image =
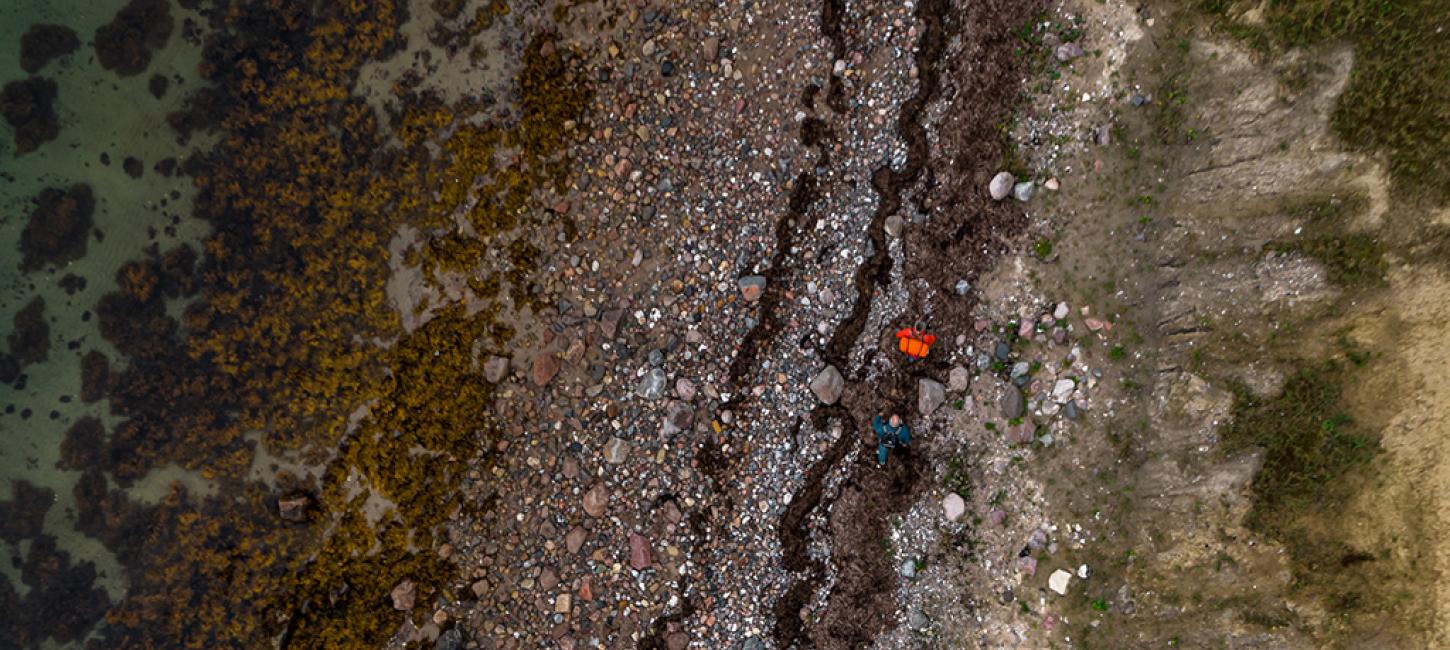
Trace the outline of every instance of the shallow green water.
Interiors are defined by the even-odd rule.
[[[77,51],[50,62],[35,74],[58,83],[56,108],[62,126],[58,137],[29,153],[17,156],[11,128],[0,121],[0,301],[0,347],[11,330],[14,315],[37,296],[44,297],[51,344],[47,361],[25,367],[23,385],[0,385],[0,501],[10,500],[12,481],[23,481],[54,492],[55,501],[44,518],[44,534],[55,537],[58,549],[69,554],[72,563],[93,562],[98,572],[97,582],[115,602],[127,588],[114,555],[97,540],[77,532],[73,490],[81,472],[58,470],[59,446],[72,422],[89,414],[112,426],[105,399],[89,405],[80,402],[80,357],[93,349],[109,356],[113,371],[125,363],[97,331],[97,319],[85,317],[100,296],[116,287],[112,276],[124,262],[140,257],[146,247],[156,243],[163,251],[183,242],[199,242],[208,225],[190,218],[191,180],[178,175],[168,178],[153,170],[153,165],[168,156],[180,160],[207,144],[203,135],[183,146],[164,119],[198,83],[196,70],[201,48],[182,37],[183,20],[193,15],[173,5],[175,25],[164,49],[154,56],[145,72],[123,79],[97,64],[92,36],[125,3],[120,0],[11,0],[0,5],[0,84],[27,77],[20,65],[20,37],[34,22],[63,24],[74,30],[82,43]],[[94,228],[84,256],[63,268],[21,273],[19,243],[37,193],[47,187],[66,188],[77,183],[89,184],[95,197]],[[20,579],[20,565],[34,540],[25,539],[14,545],[0,539],[0,575],[22,599],[32,588]],[[204,490],[205,481],[174,468],[151,475],[132,488],[131,498],[154,503],[174,479]],[[170,81],[168,92],[158,100],[146,87],[153,74],[164,74]],[[69,273],[85,278],[85,288],[68,296],[60,281]],[[139,158],[145,171],[135,180],[121,169],[126,157]],[[109,155],[110,165],[101,163],[102,154]]]

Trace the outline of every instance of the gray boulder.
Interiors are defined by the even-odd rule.
[[[1024,181],[1013,186],[1012,191],[1013,196],[1019,201],[1026,202],[1030,200],[1036,187],[1032,181]]]
[[[1052,398],[1059,404],[1064,404],[1070,399],[1072,394],[1076,387],[1076,383],[1070,379],[1058,379],[1055,383],[1052,389]]]
[[[509,367],[509,359],[501,356],[490,356],[484,364],[484,369],[485,379],[491,383],[497,383],[503,379]]]
[[[434,646],[434,650],[462,650],[465,643],[465,639],[462,631],[459,628],[455,627],[441,633],[438,639]]]
[[[756,275],[750,275],[739,278],[738,283],[742,297],[748,302],[755,302],[759,300],[765,291],[767,280],[764,276]]]
[[[883,226],[888,236],[895,238],[900,236],[904,225],[903,219],[898,215],[891,215],[885,219]]]
[[[1020,390],[1014,386],[1008,386],[1001,400],[1000,405],[1003,417],[1010,419],[1022,417],[1025,412],[1025,400]]]
[[[992,199],[999,201],[1005,199],[1012,191],[1015,180],[1015,178],[1010,172],[1002,171],[993,177],[989,184],[989,193]]]
[[[839,399],[844,389],[844,378],[835,366],[828,366],[811,381],[810,388],[821,402],[828,405],[836,403]]]
[[[918,406],[920,413],[924,416],[930,415],[941,406],[945,399],[945,386],[937,381],[923,378],[919,380]]]
[[[654,368],[644,375],[639,382],[636,389],[636,394],[644,399],[655,400],[659,399],[664,396],[667,380],[666,372],[660,368]]]
[[[916,563],[915,559],[908,559],[903,561],[898,570],[899,574],[903,577],[910,579],[915,578],[917,574]]]
[[[959,392],[967,389],[970,379],[970,374],[968,369],[960,365],[953,368],[949,373],[948,390],[955,392]]]

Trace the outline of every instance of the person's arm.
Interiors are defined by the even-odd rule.
[[[884,433],[885,428],[881,415],[873,416],[872,425],[873,430],[879,435]]]
[[[909,446],[910,442],[910,429],[904,422],[899,429],[898,436],[899,443],[904,447]]]

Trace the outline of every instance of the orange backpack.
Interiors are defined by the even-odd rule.
[[[915,359],[925,358],[928,354],[930,346],[937,340],[935,336],[915,328],[904,328],[896,333],[899,343],[899,348],[901,352]]]

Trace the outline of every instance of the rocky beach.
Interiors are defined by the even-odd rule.
[[[1447,556],[1442,451],[1450,171],[1442,163],[1450,96],[1437,84],[1450,12],[1429,1],[1366,9],[1349,0],[1256,3],[955,0],[781,2],[412,0],[335,3],[211,0],[108,0],[101,4],[24,1],[5,11],[0,179],[4,180],[0,374],[0,586],[0,647],[648,648],[1434,647],[1450,638],[1450,594],[1436,578]],[[880,464],[873,421],[893,414],[911,430]],[[901,332],[931,333],[923,358],[902,354]],[[1400,60],[1421,66],[1391,86],[1383,77]]]

